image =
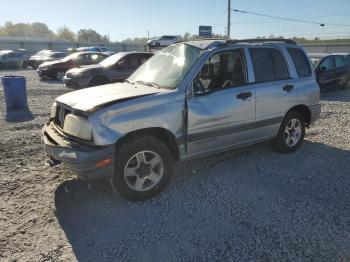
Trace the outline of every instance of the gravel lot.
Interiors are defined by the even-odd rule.
[[[69,91],[56,81],[40,82],[32,70],[13,70],[0,73],[23,75],[27,77],[28,100],[31,112],[6,115],[3,90],[0,86],[0,199],[0,261],[230,261],[350,261],[350,89],[325,94],[322,99],[322,115],[318,122],[307,131],[305,144],[295,153],[286,155],[275,153],[265,144],[177,164],[175,174],[166,191],[157,197],[142,203],[131,203],[113,194],[108,185],[100,182],[89,185],[77,179],[64,167],[49,168],[44,163],[46,159],[40,138],[40,130],[47,118],[54,97]]]

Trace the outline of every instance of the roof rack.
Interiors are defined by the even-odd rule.
[[[257,39],[243,39],[237,40],[233,39],[227,40],[226,41],[224,45],[234,44],[241,43],[256,43],[273,42],[284,42],[282,43],[297,45],[297,43],[293,40],[289,39],[277,38],[270,38],[266,39],[261,38]]]

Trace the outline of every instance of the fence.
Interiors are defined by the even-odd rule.
[[[146,46],[141,44],[127,44],[117,43],[115,44],[111,43],[107,44],[95,43],[75,43],[60,41],[32,41],[25,40],[21,41],[11,40],[0,40],[0,50],[15,50],[21,48],[26,49],[29,54],[33,54],[41,50],[50,49],[57,51],[61,51],[65,52],[69,48],[74,48],[86,46],[101,46],[105,47],[110,51],[118,52],[123,51],[147,51]]]
[[[304,48],[307,53],[350,53],[350,43],[346,44],[324,44],[320,45],[310,44],[299,44]]]
[[[69,48],[75,48],[83,46],[105,46],[108,50],[116,52],[123,51],[147,51],[147,45],[137,44],[133,44],[111,43],[107,44],[95,43],[74,43],[62,41],[45,41],[23,40],[5,40],[0,38],[0,50],[6,49],[15,50],[21,48],[26,49],[29,54],[32,54],[45,49],[50,49],[58,51],[65,51]],[[308,53],[350,53],[350,43],[328,44],[308,44],[300,43]]]

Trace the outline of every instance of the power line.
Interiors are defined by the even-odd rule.
[[[335,24],[327,23],[328,24],[318,22],[305,20],[301,19],[289,18],[277,16],[275,16],[264,14],[253,12],[241,10],[235,9],[231,9],[235,12],[236,12],[244,14],[249,14],[259,16],[273,18],[288,21],[301,22],[303,23],[316,24],[323,27],[323,26],[327,25],[342,26],[349,26],[350,28],[350,25],[339,24]]]

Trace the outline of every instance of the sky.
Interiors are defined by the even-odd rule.
[[[147,37],[148,29],[151,37],[167,34],[172,35],[182,35],[186,32],[198,34],[198,25],[209,25],[213,27],[213,33],[220,34],[225,34],[227,23],[227,0],[119,0],[4,0],[0,0],[0,26],[7,21],[18,22],[42,22],[47,24],[51,30],[55,31],[64,25],[69,27],[72,31],[76,32],[80,29],[92,28],[102,35],[109,35],[111,40],[118,41],[132,37]],[[286,21],[271,18],[233,12],[231,14],[231,38],[238,39],[273,35],[286,37],[301,36],[309,38],[319,37],[325,39],[340,37],[350,38],[350,0],[232,0],[231,8],[275,16],[312,21],[325,24],[324,28],[317,24]]]

